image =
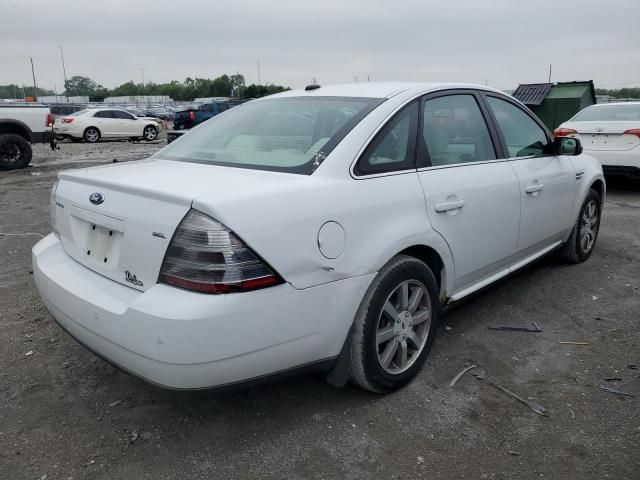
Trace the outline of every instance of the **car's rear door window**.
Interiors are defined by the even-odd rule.
[[[487,161],[496,159],[496,152],[488,128],[476,99],[473,94],[453,94],[425,100],[423,106],[422,134],[432,166],[452,165],[473,162]]]
[[[355,166],[354,173],[359,176],[407,170],[415,168],[415,159],[416,131],[418,120],[418,103],[414,102],[398,113],[384,126],[369,145]]]
[[[504,138],[508,152],[508,158],[512,158],[534,156],[543,156],[548,154],[547,144],[549,143],[548,137],[544,130],[522,109],[507,101],[493,96],[486,96],[487,102],[493,113]]]

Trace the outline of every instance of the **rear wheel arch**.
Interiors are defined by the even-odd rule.
[[[26,141],[31,142],[31,131],[27,125],[20,122],[14,121],[4,122],[0,122],[0,135],[5,134],[15,134],[20,136],[26,140]]]
[[[419,259],[429,267],[435,277],[438,288],[442,291],[445,275],[445,269],[444,262],[440,254],[432,247],[425,245],[415,245],[398,252],[398,255],[407,255]]]

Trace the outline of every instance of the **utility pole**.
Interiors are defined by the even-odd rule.
[[[37,101],[37,88],[35,74],[34,66],[32,57],[30,57],[32,71],[34,90],[34,101]]]
[[[144,96],[145,87],[144,72],[144,68],[140,68],[142,84],[142,92]]]
[[[69,98],[67,88],[67,80],[65,63],[64,59],[63,48],[62,46],[59,46],[61,52],[62,64],[64,79],[64,85],[67,102],[69,102]]]
[[[552,63],[551,65],[550,63],[549,68],[548,83],[551,83],[552,65]]]
[[[260,65],[260,61],[258,58],[257,63],[258,81],[258,85],[261,85]]]

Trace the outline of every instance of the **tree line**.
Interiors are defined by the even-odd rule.
[[[615,98],[640,98],[640,87],[624,87],[626,88],[614,89],[610,89],[596,88],[596,95],[607,95],[611,96]]]
[[[188,77],[182,82],[176,80],[166,83],[149,82],[144,84],[131,81],[122,84],[112,89],[104,87],[91,78],[79,75],[71,77],[66,81],[64,92],[57,94],[63,96],[88,96],[91,101],[101,101],[108,97],[148,95],[168,96],[177,101],[191,101],[196,98],[207,97],[223,97],[256,98],[288,90],[288,87],[271,84],[266,85],[246,84],[244,76],[240,74],[229,75],[225,74],[213,79]],[[26,96],[34,96],[34,87],[11,85],[0,85],[0,98],[22,98]],[[55,95],[56,93],[50,90],[38,88],[37,96]]]

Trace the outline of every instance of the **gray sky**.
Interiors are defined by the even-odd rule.
[[[141,82],[141,67],[146,81],[162,82],[189,77],[215,77],[224,73],[242,72],[249,83],[257,82],[257,59],[261,59],[261,81],[301,88],[315,77],[323,84],[359,81],[374,80],[485,82],[499,88],[514,88],[519,83],[546,82],[549,63],[553,64],[552,81],[595,80],[598,87],[640,86],[640,0],[527,1],[517,0],[397,0],[391,1],[367,0],[288,0],[223,2],[211,0],[108,0],[96,2],[84,0],[0,0],[0,83],[32,84],[29,56],[34,59],[39,87],[62,90],[63,81],[59,45],[63,45],[68,76],[83,74],[110,88],[130,80]]]

